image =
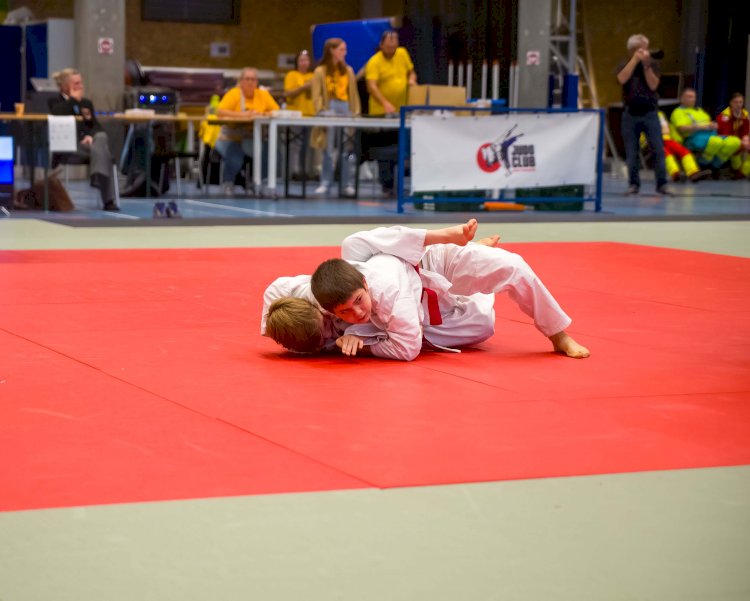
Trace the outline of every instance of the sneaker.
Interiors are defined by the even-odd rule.
[[[689,181],[696,182],[711,177],[711,171],[707,169],[701,170],[696,172],[689,176]]]
[[[344,188],[344,194],[347,196],[353,196],[356,194],[356,190],[354,186],[349,185]]]
[[[114,201],[109,201],[104,204],[104,211],[113,212],[118,212],[121,210],[120,209]]]
[[[183,218],[179,210],[177,203],[171,200],[166,207],[166,217],[171,218]]]
[[[153,209],[153,218],[157,219],[160,218],[167,218],[166,210],[166,206],[164,202],[155,202]]]
[[[235,193],[234,188],[235,188],[234,184],[230,183],[227,183],[222,185],[222,192],[224,197],[228,197],[229,198],[234,197]]]
[[[320,185],[315,189],[314,193],[318,195],[328,194],[328,186],[324,185]]]
[[[639,193],[639,186],[635,185],[630,185],[626,193],[626,195],[638,195]]]
[[[656,189],[657,194],[664,196],[673,196],[673,194],[669,189],[666,184],[663,184]]]

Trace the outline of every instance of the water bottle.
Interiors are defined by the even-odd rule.
[[[220,101],[220,97],[215,94],[211,96],[208,109],[208,114],[212,115],[216,115],[218,107]]]

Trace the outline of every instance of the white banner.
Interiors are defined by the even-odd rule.
[[[449,113],[442,115],[414,115],[411,121],[411,192],[427,192],[524,188],[566,185],[594,185],[596,181],[597,152],[599,128],[599,113],[512,113],[501,115],[473,116],[459,116]]]

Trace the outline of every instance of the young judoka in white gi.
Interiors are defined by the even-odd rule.
[[[337,340],[342,337],[349,324],[321,308],[315,299],[310,288],[311,275],[278,278],[268,286],[264,293],[261,323],[261,335],[270,337],[289,350],[306,353],[335,350],[337,346]],[[400,258],[407,260],[421,253],[425,245],[438,244],[467,244],[468,224],[427,231],[414,236],[413,230],[404,227],[390,228],[388,237],[375,236],[370,241],[376,253],[391,253]],[[500,236],[495,236],[478,241],[481,245],[496,246]],[[383,247],[377,246],[380,241],[384,243]]]
[[[311,275],[301,275],[292,277],[281,277],[272,282],[265,291],[261,322],[261,335],[270,337],[287,349],[297,352],[309,353],[336,350],[336,342],[344,333],[349,324],[323,310],[316,301],[310,289]]]
[[[534,318],[538,328],[550,338],[556,351],[578,358],[588,357],[588,350],[574,341],[564,330],[571,322],[533,272],[519,256],[497,248],[498,235],[460,249],[473,239],[477,225],[474,219],[466,224],[438,230],[414,230],[402,227],[382,228],[353,235],[346,240],[342,250],[344,256],[363,259],[370,257],[362,273],[371,272],[368,279],[380,282],[372,298],[365,276],[350,270],[353,281],[335,286],[338,297],[342,298],[339,316],[354,325],[343,335],[346,324],[321,308],[311,295],[310,276],[279,278],[265,292],[261,331],[290,350],[312,352],[340,347],[344,354],[351,355],[363,348],[379,356],[408,360],[416,357],[422,345],[422,333],[428,345],[451,347],[473,344],[489,338],[494,332],[494,293],[459,294],[462,290],[485,289],[496,291],[507,290],[525,312]],[[419,285],[415,283],[416,263],[422,258]],[[382,256],[384,252],[396,254],[403,260]],[[442,244],[449,246],[433,246],[425,252],[425,246]],[[415,327],[413,318],[416,313],[419,325]],[[347,296],[347,286],[355,291]],[[362,314],[375,314],[372,320]]]
[[[494,334],[494,293],[507,292],[524,313],[533,318],[535,325],[552,343],[554,350],[574,358],[589,357],[588,349],[579,344],[565,331],[572,322],[527,263],[518,255],[499,248],[471,243],[478,224],[472,219],[466,224],[433,232],[396,226],[357,233],[345,239],[342,245],[342,259],[330,259],[319,266],[310,282],[312,293],[323,308],[350,325],[336,343],[345,355],[354,355],[364,347],[375,356],[403,360],[413,360],[420,354],[424,340],[436,347],[449,348],[479,343]]]

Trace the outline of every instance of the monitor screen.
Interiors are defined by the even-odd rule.
[[[13,138],[8,136],[0,136],[0,184],[13,184],[14,179],[13,150]]]

